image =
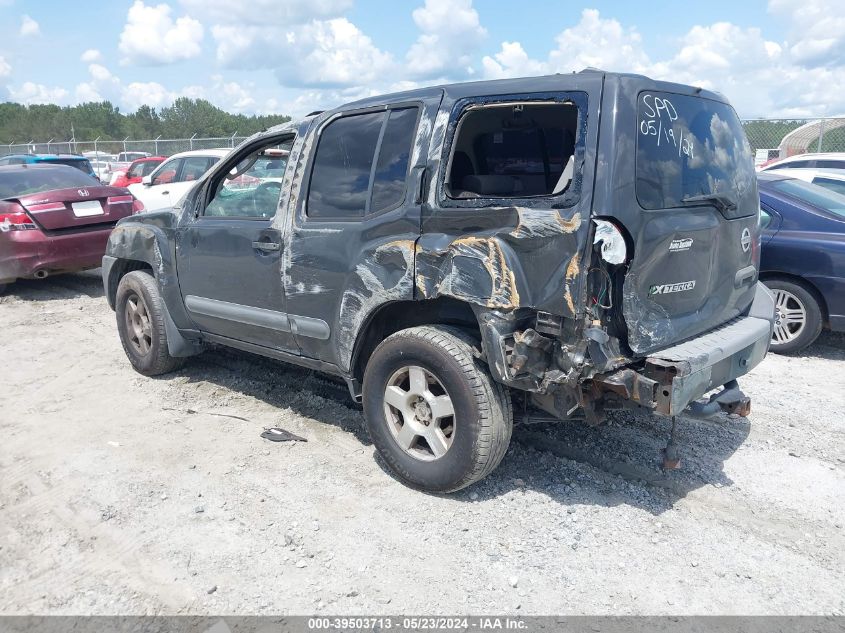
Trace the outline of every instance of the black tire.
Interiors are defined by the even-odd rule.
[[[818,337],[822,329],[823,321],[822,310],[817,299],[813,293],[802,285],[785,279],[767,279],[764,283],[775,295],[776,303],[776,321],[770,350],[775,353],[787,354],[801,351],[813,343]],[[791,338],[787,339],[779,333],[779,329],[785,327],[790,330],[795,326],[787,326],[783,318],[781,308],[778,304],[778,298],[788,296],[783,293],[790,295],[787,307],[794,309],[796,305],[803,309],[806,316],[803,325],[799,328],[794,328],[794,332],[790,331]]]
[[[0,294],[3,294],[6,289],[8,284],[4,283],[0,283]]]
[[[366,422],[371,440],[391,469],[402,482],[415,489],[439,493],[453,492],[466,487],[490,474],[501,461],[507,451],[512,431],[512,405],[508,388],[492,379],[487,367],[473,355],[474,340],[458,329],[439,326],[421,326],[400,331],[385,339],[374,351],[366,367],[363,388],[363,403]],[[385,398],[390,381],[405,368],[422,368],[432,381],[431,389],[442,388],[450,399],[454,414],[451,418],[452,441],[442,456],[423,461],[402,448],[392,430],[404,416],[393,416],[388,410]],[[411,445],[419,446],[421,436],[417,436]]]
[[[116,295],[116,316],[118,329],[122,346],[134,369],[143,375],[154,376],[170,372],[182,366],[186,359],[171,356],[168,350],[164,316],[165,307],[154,278],[148,272],[138,270],[127,273],[120,281]],[[131,300],[136,307],[142,306],[146,314],[146,319],[139,317],[139,322],[145,323],[145,334],[143,343],[139,342],[138,331],[133,329],[127,318],[128,305]]]

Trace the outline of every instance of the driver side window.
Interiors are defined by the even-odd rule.
[[[283,180],[293,140],[289,139],[284,142],[264,146],[243,157],[229,172],[222,176],[218,175],[212,186],[213,194],[206,207],[204,215],[214,217],[229,217],[267,219],[275,216],[280,197]]]

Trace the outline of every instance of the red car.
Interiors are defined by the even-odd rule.
[[[0,292],[9,283],[19,278],[43,278],[52,273],[77,271],[99,267],[111,229],[118,220],[141,210],[143,206],[124,188],[101,185],[96,179],[75,168],[62,165],[26,164],[0,167]]]
[[[165,157],[158,156],[156,157],[146,157],[134,160],[125,171],[117,171],[111,181],[109,185],[119,187],[127,187],[128,185],[141,182],[143,177],[150,174],[159,164],[165,160]]]

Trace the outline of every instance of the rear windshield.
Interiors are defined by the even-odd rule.
[[[845,196],[825,188],[796,179],[773,180],[768,184],[771,188],[822,209],[841,218],[845,218]]]
[[[636,193],[641,206],[646,209],[660,209],[682,206],[684,198],[724,192],[737,201],[754,190],[755,175],[752,154],[744,132],[736,113],[729,105],[703,98],[662,92],[642,92],[638,99],[638,126],[636,160]]]
[[[0,199],[7,199],[46,191],[69,188],[98,186],[100,183],[81,171],[64,166],[24,168],[9,169],[0,170]]]

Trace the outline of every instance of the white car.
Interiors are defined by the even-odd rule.
[[[104,160],[92,159],[88,160],[101,183],[105,184],[109,184],[111,176],[110,163]]]
[[[132,184],[128,187],[133,196],[141,201],[147,211],[155,211],[170,208],[184,196],[207,170],[229,153],[230,149],[209,149],[188,151],[176,154],[161,163],[156,170],[143,178],[141,183]]]
[[[845,170],[845,153],[839,153],[830,152],[826,153],[805,153],[792,156],[766,164],[760,168],[760,171],[769,171],[777,169],[828,169]]]
[[[769,173],[787,176],[805,181],[823,187],[840,194],[845,195],[845,170],[835,169],[812,169],[808,168],[792,169],[782,168],[784,169],[777,169],[767,170]]]

